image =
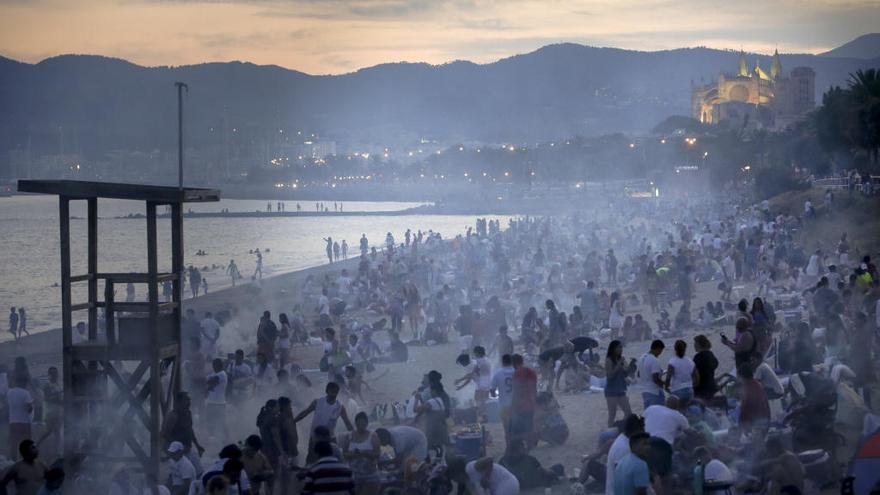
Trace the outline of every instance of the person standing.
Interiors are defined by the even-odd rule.
[[[211,312],[206,312],[205,317],[200,324],[201,329],[200,334],[200,351],[206,356],[210,358],[216,355],[217,349],[217,344],[220,334],[220,326],[216,319],[214,319]]]
[[[625,338],[625,336],[621,335],[621,329],[623,328],[625,320],[619,291],[613,291],[610,297],[609,314],[608,323],[611,330],[611,337],[614,341],[619,338]]]
[[[665,389],[680,399],[685,408],[693,398],[694,394],[694,385],[699,383],[699,376],[694,363],[690,358],[685,355],[687,346],[683,340],[677,340],[674,345],[675,355],[669,360],[665,383]]]
[[[606,258],[606,271],[609,285],[616,288],[617,282],[617,275],[618,261],[614,253],[613,249],[609,249]]]
[[[0,482],[0,493],[6,495],[8,483],[14,483],[16,490],[16,495],[35,495],[39,492],[48,469],[38,458],[39,453],[38,449],[32,440],[26,439],[16,446],[16,452],[20,454],[21,459],[6,470]]]
[[[235,261],[231,259],[227,267],[226,272],[230,277],[231,281],[233,287],[235,287],[237,279],[241,278],[241,275]]]
[[[417,412],[417,419],[424,416],[424,429],[429,448],[442,451],[448,443],[449,438],[447,421],[451,413],[451,401],[442,384],[442,375],[433,369],[425,377],[424,385],[426,389],[415,395],[415,408]]]
[[[11,307],[8,322],[9,320],[9,331],[12,335],[15,340],[18,340],[18,328],[19,318],[16,307]]]
[[[537,390],[537,375],[532,369],[524,365],[523,356],[515,353],[512,357],[512,363],[515,370],[512,376],[512,390],[511,413],[509,441],[520,438],[526,441],[527,446],[534,446],[537,441],[533,434],[534,426],[534,415],[536,406]]]
[[[719,364],[717,359],[711,350],[711,343],[705,335],[697,335],[694,339],[694,345],[696,352],[693,359],[696,372],[699,376],[698,382],[694,384],[694,396],[703,400],[711,399],[718,390],[717,384],[715,378],[715,372]]]
[[[216,358],[212,361],[213,373],[207,376],[206,417],[209,434],[220,440],[227,438],[226,411],[226,396],[228,381],[228,376],[224,368],[224,363],[220,358]]]
[[[43,387],[44,415],[45,428],[43,434],[37,442],[38,447],[47,439],[51,438],[49,454],[59,456],[62,454],[61,449],[61,434],[63,411],[63,391],[62,386],[59,380],[59,372],[57,367],[52,366],[48,368],[48,379],[46,383]]]
[[[647,495],[651,484],[650,479],[650,473],[647,462],[651,447],[649,434],[640,431],[629,438],[630,453],[623,457],[614,470],[614,495]]]
[[[279,479],[280,485],[280,493],[285,494],[289,493],[290,478],[290,470],[284,467],[296,465],[298,456],[298,433],[294,419],[291,398],[284,396],[278,398],[279,412],[279,427],[281,447],[281,458],[279,462],[281,467]]]
[[[200,271],[196,268],[190,265],[190,286],[193,298],[197,297],[201,287],[202,277]]]
[[[355,417],[355,429],[349,434],[347,440],[341,445],[345,458],[351,467],[358,495],[375,495],[379,493],[380,487],[380,481],[378,467],[378,461],[380,457],[381,447],[378,436],[368,428],[369,422],[367,414],[361,410]]]
[[[622,355],[623,347],[622,343],[618,340],[613,340],[609,345],[605,359],[606,385],[604,389],[604,393],[608,410],[608,426],[612,427],[615,421],[618,407],[623,413],[625,418],[631,415],[631,407],[626,393],[627,389],[627,364],[625,359]]]
[[[641,389],[645,410],[652,405],[660,405],[664,404],[664,398],[663,389],[664,383],[662,379],[663,370],[658,358],[665,346],[661,339],[652,341],[649,352],[645,353],[639,360],[637,370],[638,378],[638,382]]]
[[[362,234],[362,236],[360,239],[359,244],[361,255],[362,256],[366,256],[368,252],[369,248],[369,245],[368,240],[365,234]]]
[[[607,454],[606,463],[605,495],[614,495],[615,491],[614,478],[614,474],[617,466],[623,458],[631,453],[630,446],[630,438],[639,433],[644,433],[644,420],[638,416],[630,414],[623,421],[623,425],[622,430],[612,443]]]
[[[348,256],[348,245],[346,240],[343,240],[341,245],[341,249],[342,255],[343,260],[347,260]]]
[[[189,490],[191,482],[196,478],[196,474],[194,466],[185,456],[185,450],[183,445],[179,442],[172,442],[169,446],[167,450],[169,457],[168,471],[170,480],[172,495],[185,495]]]
[[[181,391],[175,397],[173,408],[165,418],[161,431],[161,436],[165,445],[170,446],[174,441],[183,444],[185,454],[199,474],[202,469],[199,459],[205,450],[198,441],[194,429],[191,405],[191,398],[187,392]],[[191,449],[194,445],[196,450]]]
[[[280,431],[280,411],[277,400],[273,399],[269,399],[259,413],[256,422],[259,432],[260,445],[258,449],[265,458],[273,474],[266,477],[259,482],[256,489],[259,493],[259,484],[265,481],[266,493],[272,495],[275,482],[274,473],[280,473],[281,444]],[[249,478],[252,483],[256,480]]]
[[[22,338],[23,334],[30,335],[27,329],[27,316],[26,311],[24,307],[19,307],[18,310],[19,314],[18,329],[18,338]]]
[[[253,277],[262,280],[262,276],[263,258],[262,254],[258,248],[255,252],[256,258],[256,262],[255,271]]]
[[[9,419],[9,459],[16,459],[19,452],[19,445],[24,441],[32,438],[32,419],[34,399],[28,390],[29,382],[29,375],[22,373],[14,373],[14,387],[10,388],[6,395]]]
[[[322,239],[326,242],[325,251],[326,255],[328,259],[328,263],[333,264],[333,242],[332,237]]]
[[[506,440],[509,434],[510,418],[510,412],[512,400],[513,386],[512,380],[515,370],[513,366],[512,358],[512,354],[504,354],[501,358],[501,367],[495,373],[492,378],[491,385],[491,389],[497,393],[499,406],[499,413]]]
[[[353,430],[353,426],[347,414],[345,407],[337,399],[340,387],[336,382],[329,382],[325,388],[325,397],[313,400],[308,407],[299,413],[294,419],[295,424],[314,412],[310,429],[309,453],[307,457],[307,462],[311,462],[315,460],[314,448],[316,443],[315,434],[315,429],[319,427],[326,427],[332,436],[335,432],[338,421],[341,417],[348,431]]]
[[[257,354],[263,354],[268,360],[273,360],[275,355],[275,343],[278,337],[278,330],[277,326],[271,319],[271,313],[268,311],[264,311],[259,323],[257,331]]]
[[[344,494],[355,494],[355,486],[352,471],[347,465],[334,455],[333,445],[328,440],[315,443],[308,456],[316,459],[301,476],[304,483],[302,491],[303,495],[309,495],[321,493]]]

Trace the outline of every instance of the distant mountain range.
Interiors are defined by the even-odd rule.
[[[880,54],[880,33],[871,33],[859,37],[839,47],[823,53],[819,56],[830,57],[870,59],[876,59]]]
[[[305,129],[339,141],[384,144],[399,143],[423,137],[445,142],[529,142],[572,135],[592,135],[615,132],[645,132],[669,115],[690,113],[690,82],[715,79],[720,71],[734,72],[739,52],[702,48],[689,48],[651,52],[585,46],[574,44],[556,44],[487,64],[459,61],[436,66],[419,63],[384,64],[342,75],[316,76],[278,67],[236,62],[173,67],[141,67],[122,60],[97,56],[63,55],[31,65],[0,57],[0,162],[9,150],[31,147],[34,152],[56,153],[61,146],[97,156],[114,149],[173,150],[176,144],[176,102],[174,80],[189,83],[186,110],[189,145],[197,146],[223,142],[223,135],[235,127],[239,139],[258,140],[279,129]],[[811,66],[816,72],[817,102],[828,86],[845,84],[851,72],[861,68],[880,67],[880,34],[869,34],[822,55],[782,54],[781,59],[785,73],[797,66]],[[770,66],[769,55],[746,54],[750,65]]]

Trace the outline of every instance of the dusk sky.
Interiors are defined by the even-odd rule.
[[[515,54],[528,52],[550,43],[567,42],[645,50],[704,46],[771,53],[777,45],[780,52],[820,53],[880,27],[880,1],[856,0],[727,0],[672,1],[668,0],[539,1],[521,0],[317,0],[185,1],[111,0],[0,0],[0,56],[31,62],[66,53],[96,54],[123,58],[142,65],[180,65],[214,61],[242,60],[260,64],[273,64],[314,74],[349,72],[380,63],[400,61],[442,63],[458,59],[487,62]]]

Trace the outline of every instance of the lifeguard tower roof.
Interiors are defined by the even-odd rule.
[[[167,186],[142,185],[123,183],[112,183],[69,180],[18,180],[18,192],[50,194],[79,199],[100,198],[147,201],[166,204],[190,202],[214,202],[220,200],[220,190],[187,187],[182,188]]]

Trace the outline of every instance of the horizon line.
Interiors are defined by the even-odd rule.
[[[574,45],[587,48],[616,50],[641,53],[659,53],[683,50],[704,49],[725,52],[739,52],[744,50],[731,48],[720,48],[702,45],[653,50],[642,50],[609,46],[592,45],[567,41],[561,41],[540,46],[530,51],[516,53],[490,61],[484,62],[462,59],[455,59],[440,63],[433,63],[422,61],[411,61],[403,60],[382,62],[345,72],[316,74],[277,64],[259,64],[239,59],[223,60],[211,60],[195,63],[176,65],[152,65],[142,64],[131,60],[116,56],[93,53],[61,53],[43,58],[37,61],[17,59],[0,54],[0,57],[19,63],[35,66],[52,59],[64,57],[97,57],[114,60],[118,60],[138,67],[150,69],[164,68],[175,69],[191,67],[202,65],[236,63],[249,64],[259,67],[274,67],[314,77],[337,76],[352,74],[365,70],[388,65],[406,64],[411,65],[426,65],[432,67],[440,67],[457,63],[466,63],[481,66],[487,66],[517,57],[529,55],[549,47],[564,45]],[[804,55],[809,56],[819,56],[841,47],[836,47],[816,53],[781,52],[780,56]],[[755,55],[767,57],[773,57],[772,53],[767,54],[753,51],[743,52],[749,55]],[[865,33],[844,44],[843,46],[861,37],[876,33]]]

